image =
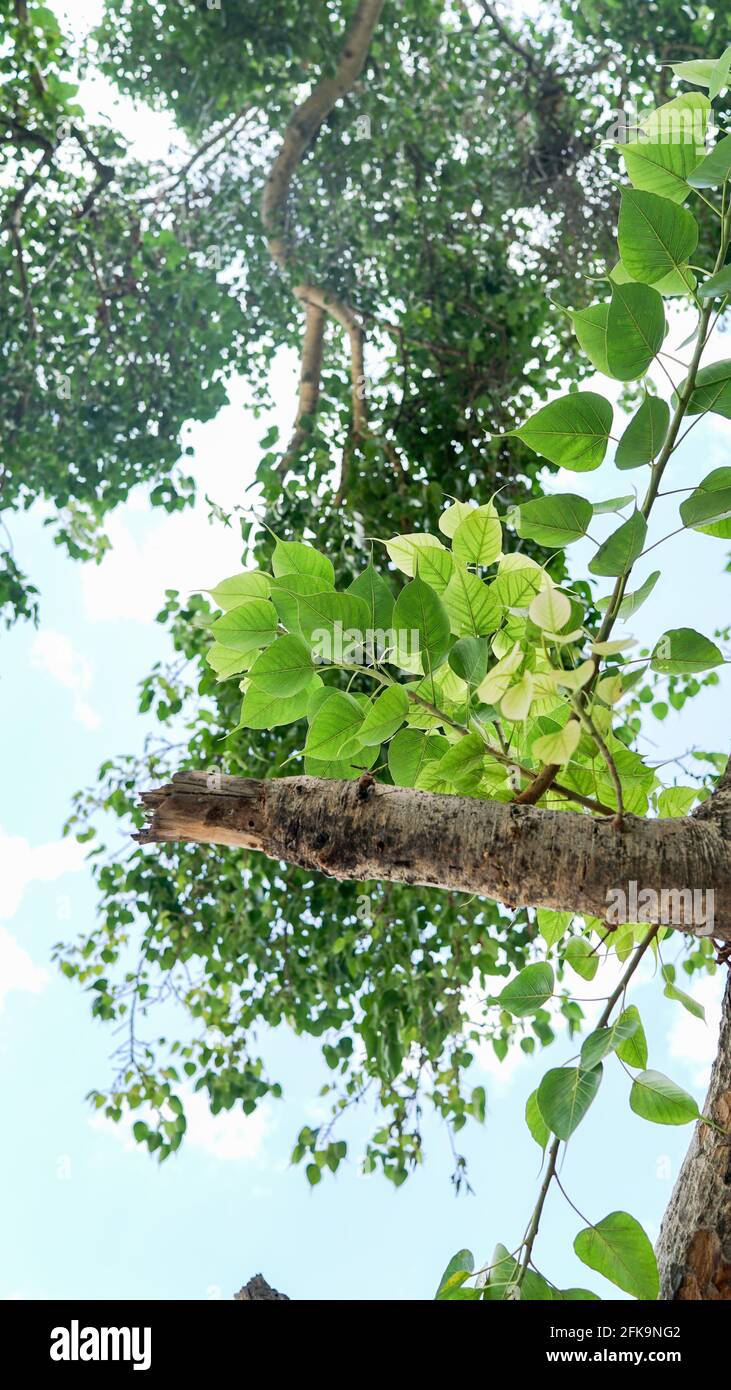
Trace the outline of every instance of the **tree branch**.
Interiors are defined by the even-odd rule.
[[[205,773],[184,771],[163,788],[141,794],[143,805],[151,815],[150,824],[136,836],[140,843],[188,841],[245,847],[344,880],[383,880],[432,886],[489,897],[510,905],[538,906],[604,917],[611,900],[617,920],[665,921],[686,931],[731,941],[731,844],[722,826],[713,818],[642,819],[628,815],[620,832],[613,822],[579,814],[375,784],[365,795],[358,783],[303,777],[263,780],[224,776],[212,791]],[[656,902],[639,911],[631,899],[633,882],[636,890],[654,889]],[[712,932],[705,926],[709,889],[715,896]],[[608,894],[624,891],[626,912]]]
[[[287,231],[287,206],[293,177],[303,158],[335,104],[352,90],[364,66],[372,37],[385,0],[360,0],[340,54],[333,77],[322,78],[293,113],[285,131],[282,144],[267,176],[262,202],[261,214],[270,254],[281,270],[288,275],[294,268],[297,250]],[[343,327],[349,336],[351,365],[352,429],[336,494],[336,503],[341,501],[347,482],[348,463],[353,445],[367,430],[364,360],[364,331],[357,313],[344,301],[311,283],[299,283],[294,288],[294,295],[306,305],[325,312]],[[302,384],[305,371],[304,353],[308,345],[308,327],[306,323],[299,401],[293,436],[283,464],[292,462],[294,441],[300,448],[304,437],[300,429],[302,411]],[[311,363],[318,366],[317,378],[308,379],[307,392],[318,403],[322,340],[320,334],[320,355],[311,357]]]

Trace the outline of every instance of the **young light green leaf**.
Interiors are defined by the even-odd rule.
[[[577,721],[570,721],[561,729],[549,734],[543,735],[534,740],[532,747],[533,754],[545,764],[562,764],[570,761],[579,744],[581,733],[580,726]]]
[[[698,236],[698,225],[691,213],[668,200],[655,194],[634,189],[623,189],[618,232],[618,242],[622,262],[632,279],[649,284],[659,281],[672,272],[680,274],[697,246]]]
[[[502,529],[494,504],[490,503],[470,510],[457,527],[452,538],[452,552],[455,558],[463,563],[471,563],[484,566],[492,564],[500,558],[502,545]]]
[[[618,469],[625,470],[639,467],[651,462],[660,451],[666,436],[670,418],[670,412],[668,404],[660,398],[647,395],[624,431],[616,448],[615,463]]]
[[[571,618],[571,601],[553,585],[541,591],[532,601],[529,608],[529,615],[532,621],[537,627],[552,633],[558,633],[564,628]]]
[[[552,995],[554,986],[554,973],[552,967],[546,962],[536,962],[523,968],[518,974],[502,991],[498,997],[501,1007],[516,1017],[526,1017],[539,1011]]]
[[[604,397],[592,392],[574,392],[544,406],[514,433],[533,450],[555,463],[574,471],[590,471],[600,466],[605,456],[613,418],[613,407]]]
[[[618,577],[626,573],[643,550],[647,533],[647,522],[641,511],[636,510],[631,517],[612,533],[600,547],[588,566],[590,572],[597,575]]]
[[[448,506],[440,516],[438,525],[441,532],[451,539],[460,524],[476,504],[457,501]]]
[[[723,664],[724,659],[720,650],[712,641],[696,631],[687,627],[673,630],[669,630],[660,637],[652,653],[650,665],[652,670],[665,674],[689,674],[708,670]]]
[[[534,696],[534,684],[533,677],[530,671],[526,670],[517,682],[510,686],[502,698],[500,705],[500,713],[507,721],[520,722],[526,719],[530,711]]]
[[[573,914],[569,912],[556,912],[549,909],[539,908],[536,913],[536,918],[540,933],[549,948],[558,942],[565,934],[573,919]]]
[[[247,669],[250,656],[245,653],[228,648],[215,641],[206,654],[206,661],[216,673],[219,680],[224,680],[235,674],[243,673]]]
[[[675,1125],[690,1123],[699,1117],[699,1111],[695,1099],[662,1073],[651,1070],[640,1072],[634,1080],[630,1095],[630,1105],[633,1111],[641,1117],[658,1124]]]
[[[678,988],[672,980],[666,977],[665,987],[663,992],[665,997],[680,1003],[691,1015],[703,1021],[706,1019],[705,1010],[701,1004],[686,992]]]
[[[451,554],[437,537],[427,533],[413,533],[394,537],[385,543],[388,554],[393,562],[402,572],[411,577],[416,574],[437,593],[441,594],[447,586],[452,573],[454,562]]]
[[[595,977],[599,964],[599,958],[585,937],[577,936],[571,939],[567,945],[564,954],[564,958],[567,964],[582,978],[589,981]],[[582,1057],[582,1066],[585,1064]]]
[[[686,816],[698,797],[698,789],[693,787],[676,786],[661,790],[658,799],[658,816],[663,817],[673,818]]]
[[[602,1079],[602,1066],[598,1066],[586,1072],[579,1067],[563,1067],[549,1070],[542,1079],[537,1092],[538,1104],[544,1121],[558,1138],[567,1140],[576,1129],[588,1110],[595,1097]]]
[[[594,1226],[590,1226],[579,1232],[574,1241],[574,1250],[580,1260],[633,1297],[645,1301],[656,1301],[659,1290],[659,1279],[656,1260],[651,1243],[639,1223],[629,1213],[618,1211],[610,1214]]]

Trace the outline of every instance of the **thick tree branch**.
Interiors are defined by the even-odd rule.
[[[611,819],[379,785],[364,789],[358,783],[303,777],[263,780],[221,776],[210,790],[206,773],[178,773],[169,786],[142,794],[143,805],[152,814],[150,823],[137,837],[141,843],[187,841],[241,846],[341,879],[397,881],[483,895],[510,905],[540,906],[604,917],[611,902],[617,920],[660,921],[670,910],[670,924],[695,934],[707,935],[708,891],[714,890],[712,936],[731,942],[731,843],[724,824],[713,817],[644,820],[628,815],[621,831]],[[639,912],[631,897],[633,883],[636,891],[653,890],[658,901]],[[608,895],[620,890],[626,895],[626,915]]]
[[[668,1300],[691,1301],[731,1300],[731,973],[726,984],[718,1050],[703,1111],[720,1128],[714,1129],[700,1120],[682,1166],[664,1217],[657,1248],[658,1263],[661,1276],[661,1297]]]
[[[303,158],[335,104],[352,90],[364,66],[372,37],[385,0],[360,0],[340,54],[333,76],[322,79],[295,110],[287,126],[282,143],[268,175],[262,200],[262,218],[270,253],[281,270],[289,274],[295,268],[297,249],[287,230],[287,208],[292,179]],[[347,468],[353,444],[367,431],[364,359],[364,331],[357,314],[345,301],[310,282],[294,285],[294,295],[307,306],[308,317],[305,332],[298,407],[293,436],[282,464],[290,465],[293,455],[303,442],[305,432],[300,428],[302,416],[313,412],[303,409],[303,381],[307,369],[306,395],[317,407],[322,357],[322,334],[320,330],[318,351],[311,351],[309,366],[305,362],[305,352],[313,347],[316,320],[310,318],[310,310],[318,308],[339,323],[348,334],[350,345],[352,396],[352,429],[335,500],[341,501],[347,481]]]

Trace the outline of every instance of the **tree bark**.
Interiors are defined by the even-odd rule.
[[[726,984],[718,1049],[703,1112],[720,1127],[721,1133],[700,1121],[681,1169],[663,1220],[657,1251],[661,1280],[661,1299],[675,1301],[731,1301],[731,973]]]
[[[438,794],[368,782],[335,781],[306,777],[260,780],[189,771],[177,774],[170,785],[141,795],[152,819],[137,838],[141,843],[188,841],[240,846],[341,879],[397,881],[483,895],[505,903],[590,914],[613,923],[628,921],[664,922],[696,935],[709,935],[731,943],[731,838],[726,790],[705,802],[696,816],[668,819],[606,818],[520,805]],[[625,895],[626,911],[615,896],[619,891]]]

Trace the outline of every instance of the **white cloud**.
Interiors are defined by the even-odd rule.
[[[669,1054],[686,1066],[696,1087],[705,1087],[708,1082],[712,1063],[716,1054],[721,1018],[721,1006],[725,972],[719,971],[713,976],[706,976],[698,980],[685,991],[705,1008],[706,1021],[696,1018],[680,1005],[675,1003],[676,1014],[667,1036]],[[685,987],[681,978],[678,987]]]
[[[0,1012],[3,1011],[5,1000],[11,991],[39,994],[49,981],[49,973],[45,968],[35,965],[28,953],[21,947],[14,936],[5,927],[0,927]]]
[[[205,1093],[185,1091],[182,1095],[188,1125],[183,1146],[196,1148],[214,1158],[222,1160],[253,1161],[259,1158],[273,1124],[270,1108],[265,1104],[248,1117],[240,1109],[212,1114]],[[149,1111],[143,1106],[133,1112],[125,1114],[119,1124],[109,1119],[100,1111],[94,1112],[89,1121],[90,1127],[113,1136],[128,1152],[140,1148],[132,1136],[132,1126],[139,1118],[151,1122]]]
[[[9,835],[0,826],[0,919],[11,919],[15,914],[30,883],[41,881],[54,881],[66,873],[79,871],[84,865],[85,848],[73,839],[51,842],[33,847],[22,837]]]
[[[31,650],[31,663],[35,670],[41,670],[73,694],[72,718],[89,730],[96,730],[101,724],[101,718],[84,697],[91,687],[93,676],[93,664],[78,651],[68,637],[56,631],[45,629],[35,636]]]

